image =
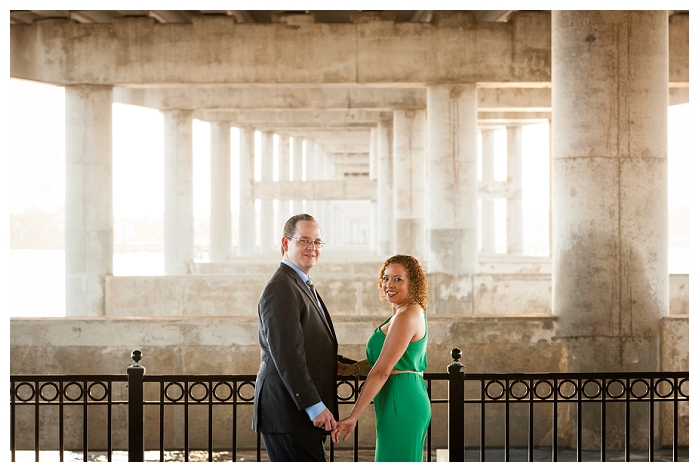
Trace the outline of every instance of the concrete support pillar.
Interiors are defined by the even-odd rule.
[[[112,88],[108,86],[79,85],[65,87],[65,135],[66,169],[65,234],[66,280],[66,316],[105,316],[105,275],[112,275],[113,261],[112,140]]]
[[[231,126],[229,122],[212,122],[211,127],[211,205],[210,228],[210,240],[209,257],[211,262],[222,262],[230,260],[232,256],[232,220],[231,197],[231,169],[230,132]]]
[[[237,255],[242,257],[251,256],[256,253],[256,215],[254,197],[254,129],[250,128],[240,128],[239,188],[239,239]]]
[[[290,164],[290,138],[287,136],[282,136],[280,135],[278,139],[278,180],[281,182],[288,182],[291,180],[290,175],[291,171]],[[287,200],[279,200],[278,209],[278,217],[275,229],[278,231],[292,215],[291,216],[290,204],[290,200],[286,199]]]
[[[668,315],[668,220],[667,131],[668,83],[668,20],[666,11],[552,11],[553,235],[552,262],[553,314],[558,317],[558,335],[567,342],[569,371],[653,371],[658,369],[660,318]]]
[[[335,214],[336,216],[335,203],[331,200],[327,200],[324,204],[322,212],[325,216],[325,221],[329,222],[329,224],[321,227],[323,239],[331,246],[336,244],[337,238],[337,232],[335,231],[336,221]],[[322,171],[321,176],[322,180],[335,180],[334,167],[330,154],[321,146],[320,149],[322,150],[321,155],[322,155],[321,166]]]
[[[303,140],[299,137],[293,137],[293,142],[292,146],[293,150],[293,181],[303,181]],[[303,201],[300,199],[294,199],[292,202],[292,215],[300,214],[304,212],[303,205]]]
[[[494,200],[484,198],[481,202],[481,251],[484,253],[495,253],[495,219]],[[482,178],[483,182],[495,180],[495,130],[484,130],[481,132],[482,140]]]
[[[507,200],[507,218],[506,222],[507,234],[507,252],[510,254],[523,254],[523,221],[522,198],[522,126],[513,126],[506,129],[507,137],[507,180],[511,191],[510,196]]]
[[[317,173],[317,166],[315,152],[315,141],[308,139],[304,139],[305,155],[305,181],[313,181],[318,179],[316,177]],[[318,220],[318,201],[314,199],[305,202],[305,212],[313,216]],[[319,219],[319,225],[323,226]]]
[[[378,213],[378,204],[377,200],[372,200],[370,203],[369,239],[369,246],[372,254],[378,254],[378,226],[379,222]],[[369,172],[369,179],[374,183],[376,183],[377,177],[378,155],[378,127],[372,127],[370,133]]]
[[[433,289],[430,298],[435,313],[471,313],[473,297],[472,288],[472,276],[477,270],[478,240],[477,106],[477,92],[475,84],[456,85],[428,85],[427,90],[429,195],[428,204],[428,272],[433,274],[430,285]]]
[[[188,273],[188,268],[194,257],[193,175],[192,116],[192,110],[163,110],[164,120],[164,187],[165,191],[164,202],[164,257],[165,275],[178,275]]]
[[[278,231],[274,226],[275,221],[273,203],[274,202],[270,199],[260,201],[260,253],[272,253],[276,248],[278,251],[279,239],[275,237]],[[273,181],[273,140],[274,134],[271,132],[261,132],[260,160],[261,158],[261,181],[269,182]]]
[[[429,85],[427,90],[429,199],[428,208],[429,254],[428,264],[430,272],[452,274],[474,274],[477,269],[477,197],[477,97],[475,84],[462,85]]]
[[[393,145],[394,247],[394,252],[400,254],[410,254],[424,264],[426,253],[426,188],[427,180],[425,151],[426,125],[425,110],[395,110],[393,116]]]
[[[392,154],[393,126],[393,121],[382,121],[378,123],[377,132],[377,182],[378,194],[377,199],[378,215],[378,249],[379,255],[386,256],[392,255],[393,251],[393,158]]]

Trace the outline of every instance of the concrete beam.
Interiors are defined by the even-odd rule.
[[[376,200],[376,182],[368,180],[299,181],[277,182],[260,181],[254,182],[254,199],[278,199],[329,200]]]
[[[433,23],[399,23],[377,20],[350,24],[317,24],[309,22],[293,25],[281,23],[263,24],[237,23],[234,17],[193,17],[191,24],[159,24],[152,18],[119,18],[108,24],[80,24],[66,19],[49,19],[28,25],[10,25],[10,61],[11,77],[57,84],[107,84],[122,85],[187,84],[403,84],[500,82],[545,83],[551,81],[551,16],[549,11],[519,11],[506,23],[476,23],[473,12],[449,12]]]
[[[348,87],[297,86],[287,87],[221,87],[155,88],[114,88],[114,98],[115,102],[160,109],[195,109],[211,111],[268,110],[298,109],[303,110],[350,110],[355,109],[379,111],[391,111],[397,108],[426,108],[426,88]],[[551,111],[551,91],[549,87],[526,88],[500,88],[478,87],[478,111]]]
[[[314,128],[323,129],[334,128],[338,129],[347,128],[367,128],[374,127],[381,120],[392,119],[392,113],[366,110],[279,110],[275,111],[265,110],[246,110],[244,111],[195,111],[193,117],[203,121],[212,122],[222,121],[231,122],[233,126],[240,125],[252,126],[258,129],[273,129]],[[500,126],[504,124],[517,125],[547,122],[551,117],[550,111],[528,112],[516,111],[478,112],[478,124],[484,126],[495,124]]]
[[[276,124],[286,126],[290,123],[305,123],[309,126],[324,127],[329,123],[375,123],[381,120],[390,119],[393,115],[389,112],[383,112],[371,110],[307,110],[243,110],[219,111],[199,110],[194,113],[194,117],[200,120],[209,122],[220,121],[243,124],[253,126],[257,123],[262,123],[268,126]]]

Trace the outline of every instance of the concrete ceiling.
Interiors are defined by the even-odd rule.
[[[82,23],[110,23],[114,18],[129,17],[151,17],[161,23],[189,23],[194,16],[213,15],[234,16],[239,23],[272,23],[279,15],[308,14],[313,14],[317,23],[351,23],[355,14],[360,12],[367,13],[373,12],[387,19],[393,19],[397,22],[431,22],[433,10],[405,10],[356,11],[342,10],[195,10],[10,10],[10,24],[30,24],[34,21],[49,18],[69,18]],[[477,21],[506,21],[514,10],[477,10],[475,16]]]

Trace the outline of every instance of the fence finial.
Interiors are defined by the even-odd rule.
[[[457,348],[453,348],[451,352],[451,356],[453,360],[452,364],[458,364],[460,363],[460,359],[462,356],[462,351]]]
[[[134,362],[132,366],[133,367],[141,367],[139,362],[142,358],[142,354],[140,350],[135,350],[131,352],[131,357]]]

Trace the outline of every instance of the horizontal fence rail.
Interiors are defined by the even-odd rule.
[[[459,360],[462,352],[455,348],[452,352],[453,362],[445,373],[425,373],[424,378],[433,409],[433,423],[429,427],[425,447],[425,460],[432,461],[435,451],[439,460],[439,446],[435,447],[435,427],[442,435],[438,440],[449,461],[512,461],[512,450],[526,451],[526,461],[542,460],[542,450],[550,461],[571,460],[610,460],[610,449],[614,449],[616,460],[632,461],[632,453],[642,442],[647,453],[645,460],[654,461],[661,431],[671,438],[672,461],[679,461],[680,440],[688,435],[689,372],[488,374],[468,374]],[[241,443],[254,445],[254,461],[264,460],[261,436],[250,429],[256,375],[147,375],[140,363],[141,351],[134,351],[127,375],[11,375],[10,424],[11,461],[16,461],[16,451],[34,450],[34,461],[40,462],[44,450],[58,451],[59,461],[65,461],[65,451],[81,452],[83,462],[98,452],[108,461],[113,461],[115,451],[128,451],[128,461],[145,461],[144,451],[158,451],[148,460],[189,460],[193,451],[206,451],[206,460],[237,460]],[[337,376],[338,402],[341,408],[351,408],[359,396],[365,378]],[[372,421],[361,421],[353,433],[352,461],[360,461],[360,434],[374,433]],[[337,461],[336,446],[329,441],[329,461]],[[575,453],[568,459],[561,457],[561,450]],[[435,418],[437,408],[442,416]]]

